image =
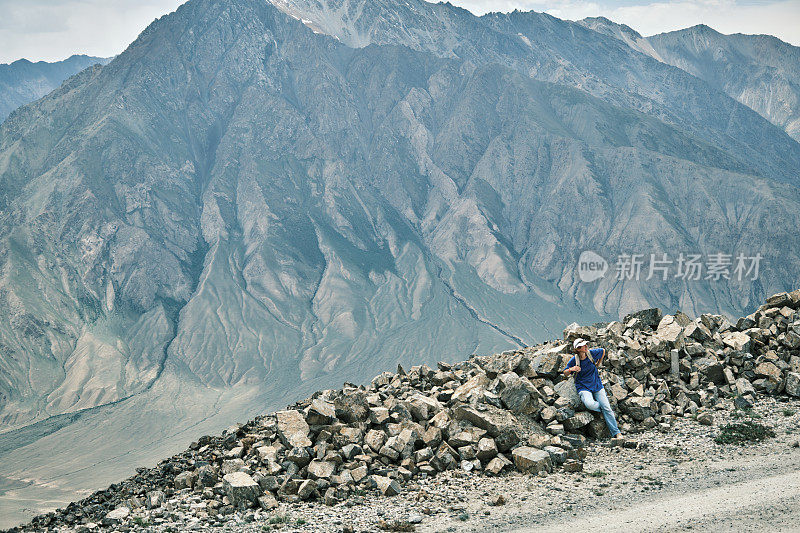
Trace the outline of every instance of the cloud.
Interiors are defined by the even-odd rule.
[[[0,64],[22,58],[51,61],[60,60],[76,53],[106,57],[116,55],[126,48],[148,24],[160,16],[176,9],[185,0],[0,0]]]
[[[778,2],[745,4],[731,0],[713,0],[695,1],[659,2],[642,5],[622,6],[612,10],[606,16],[614,21],[629,25],[644,35],[648,35],[680,29],[702,23],[712,27],[722,33],[770,34],[794,45],[800,45],[800,2],[793,0]]]

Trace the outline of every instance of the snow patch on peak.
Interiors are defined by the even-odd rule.
[[[306,0],[267,0],[277,8],[288,15],[300,21],[315,32],[332,36],[345,44],[354,48],[362,48],[371,44],[369,32],[364,32],[360,30],[357,23],[368,0],[341,0],[337,2],[333,2]]]

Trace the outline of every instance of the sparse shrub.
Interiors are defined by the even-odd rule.
[[[714,439],[717,444],[744,444],[758,442],[770,437],[774,437],[775,433],[772,429],[758,422],[752,420],[748,420],[741,423],[731,423],[722,427],[719,434]]]
[[[787,408],[783,410],[782,413],[784,416],[789,417],[795,415],[796,412],[793,409]]]
[[[588,474],[590,477],[599,478],[606,476],[606,472],[601,470],[597,470]]]
[[[138,516],[137,516],[132,519],[132,523],[137,526],[142,527],[146,527],[150,526],[150,522],[142,517]]]
[[[275,515],[269,518],[268,523],[271,524],[284,524],[288,522],[289,520],[288,516],[284,514],[275,514]]]

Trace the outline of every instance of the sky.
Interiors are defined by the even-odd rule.
[[[185,0],[0,0],[0,64],[20,59],[54,61],[63,59],[75,53],[106,57],[118,54],[153,20],[176,9]],[[479,15],[490,11],[533,10],[576,21],[589,16],[604,16],[616,22],[627,24],[645,36],[704,23],[723,33],[771,34],[800,47],[800,0],[685,0],[671,1],[625,0],[449,0]]]

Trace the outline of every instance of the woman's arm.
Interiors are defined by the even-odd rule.
[[[601,365],[603,361],[606,354],[606,350],[605,348],[601,348],[602,352],[600,359],[598,360],[596,364],[597,366]]]

